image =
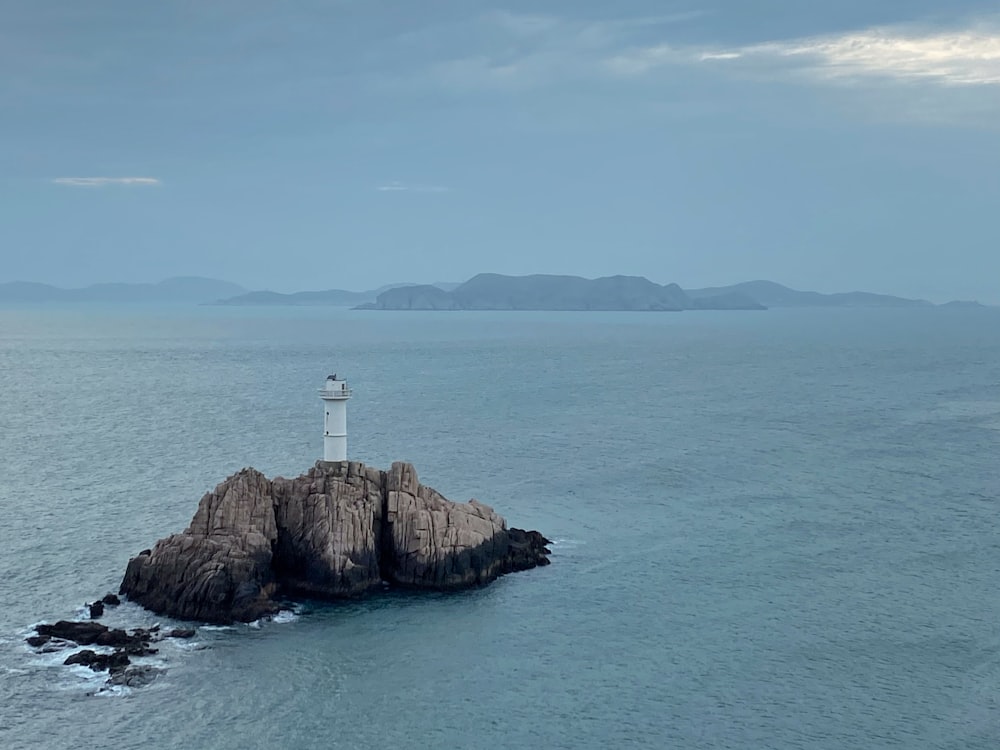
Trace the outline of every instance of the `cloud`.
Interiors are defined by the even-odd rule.
[[[944,85],[979,86],[1000,84],[1000,26],[981,23],[966,28],[947,30],[934,30],[903,26],[866,29],[839,34],[767,42],[728,49],[711,49],[667,46],[663,44],[634,48],[605,60],[607,69],[621,76],[640,76],[669,65],[699,63],[720,64],[718,70],[735,72],[762,68],[772,76],[776,69],[826,82],[841,80],[923,81]]]
[[[450,188],[444,186],[421,184],[408,184],[397,181],[393,181],[377,186],[376,190],[380,192],[402,192],[425,193],[443,193],[450,192]]]
[[[743,56],[738,52],[704,52],[700,54],[698,59],[702,61],[713,60],[726,60],[737,59]]]
[[[147,186],[158,186],[162,184],[159,179],[150,177],[59,177],[51,180],[52,183],[60,185],[78,187],[132,186],[136,187]]]
[[[950,85],[1000,85],[1000,28],[978,27],[964,30],[931,32],[900,29],[873,29],[847,34],[757,45],[734,51],[742,57],[782,59],[805,66],[821,77],[835,78],[882,77],[908,80],[923,79]]]

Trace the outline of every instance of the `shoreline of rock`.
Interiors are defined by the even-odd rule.
[[[486,585],[502,575],[549,564],[549,541],[539,532],[510,528],[493,509],[475,500],[462,504],[451,502],[435,490],[420,484],[412,464],[395,462],[388,472],[356,462],[320,462],[300,477],[270,479],[249,467],[231,476],[203,497],[187,530],[162,539],[130,560],[118,593],[160,615],[215,624],[252,621],[278,612],[281,598],[348,599],[383,590],[385,585],[408,589],[446,591]]]

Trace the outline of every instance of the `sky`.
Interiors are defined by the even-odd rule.
[[[540,0],[159,0],[0,0],[0,281],[29,280],[74,287],[102,281],[155,281],[175,275],[210,275],[262,290],[366,289],[392,282],[461,281],[479,272],[632,275],[694,287],[765,278],[816,291],[868,290],[928,298],[1000,301],[1000,6],[980,0],[843,0],[824,4],[791,0],[652,1]]]

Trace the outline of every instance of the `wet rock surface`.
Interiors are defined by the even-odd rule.
[[[112,652],[111,654],[97,653],[92,650],[86,649],[71,655],[64,661],[64,665],[79,665],[86,666],[95,671],[120,671],[130,664],[130,660],[125,652],[120,650]]]
[[[414,589],[451,590],[486,584],[501,575],[548,564],[548,541],[538,532],[508,528],[506,521],[488,506],[473,500],[464,504],[451,502],[435,490],[420,484],[412,464],[396,463],[386,472],[357,462],[318,463],[303,476],[270,480],[255,469],[243,469],[204,496],[188,529],[162,540],[130,560],[119,593],[159,614],[220,624],[254,620],[279,611],[278,596],[305,596],[328,599],[353,597],[381,589],[384,583]]]

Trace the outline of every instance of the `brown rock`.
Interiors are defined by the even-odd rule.
[[[259,472],[246,468],[204,496],[188,529],[158,542],[151,551],[145,551],[129,562],[120,592],[155,612],[187,619],[226,623],[236,620],[250,621],[278,610],[270,598],[274,590],[270,550],[277,537],[273,507],[271,482]]]
[[[396,462],[387,473],[357,462],[319,463],[300,478],[270,480],[253,469],[244,469],[204,496],[187,530],[162,540],[130,561],[119,592],[159,614],[217,623],[252,620],[278,611],[275,595],[304,595],[329,599],[356,596],[380,588],[383,581],[412,588],[451,589],[485,584],[505,573],[547,563],[546,540],[539,533],[507,529],[506,522],[488,506],[473,500],[466,504],[451,503],[436,491],[420,484],[413,465]]]
[[[294,480],[274,479],[275,514],[279,533],[274,558],[275,570],[286,593],[330,598],[360,595],[380,583],[379,552],[383,513],[383,474],[378,472],[377,481],[361,464],[345,462],[316,467]]]

